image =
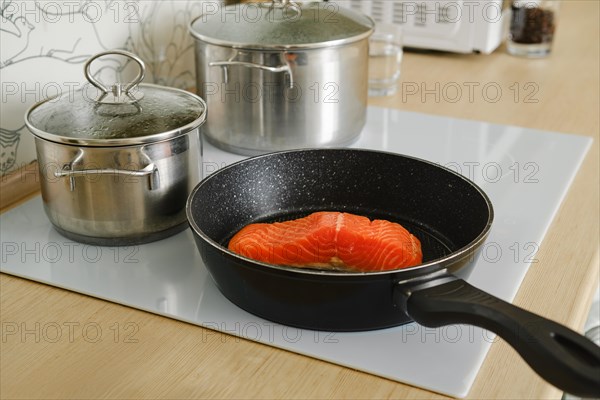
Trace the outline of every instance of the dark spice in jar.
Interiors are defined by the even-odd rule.
[[[555,16],[552,10],[537,7],[525,6],[517,6],[514,4],[511,6],[512,14],[510,29],[511,40],[516,43],[525,44],[533,44],[548,43],[552,42],[553,37],[555,30]]]

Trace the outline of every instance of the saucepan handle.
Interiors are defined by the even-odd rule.
[[[238,53],[224,61],[217,61],[209,62],[209,67],[221,67],[223,70],[223,82],[227,84],[229,80],[228,68],[234,66],[258,69],[275,73],[285,73],[288,78],[288,84],[289,88],[294,88],[294,79],[292,70],[289,63],[286,60],[286,53],[284,52],[279,54],[282,60],[281,64],[277,66],[271,66],[250,62],[234,60]]]
[[[135,170],[112,168],[81,168],[80,165],[84,164],[83,160],[84,156],[84,152],[80,149],[74,159],[70,162],[62,166],[60,170],[54,172],[54,176],[58,178],[65,177],[69,177],[70,187],[70,191],[74,191],[76,183],[75,178],[78,177],[94,175],[119,175],[133,177],[148,177],[148,190],[157,190],[160,185],[160,181],[158,168],[149,159],[142,147],[141,154],[148,159],[148,164],[143,168]]]
[[[582,397],[600,397],[600,348],[588,339],[564,326],[515,306],[474,287],[460,279],[446,279],[445,283],[420,286],[398,285],[404,307],[408,315],[419,324],[429,327],[438,327],[453,324],[468,324],[478,326],[496,333],[505,340],[517,351],[536,373],[553,385],[570,394]]]

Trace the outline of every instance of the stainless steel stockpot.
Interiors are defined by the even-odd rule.
[[[167,237],[186,228],[185,204],[190,191],[200,180],[201,147],[198,127],[204,123],[207,111],[206,104],[200,97],[182,90],[147,84],[139,84],[144,77],[144,62],[132,53],[114,50],[96,55],[87,62],[84,69],[86,76],[92,85],[74,93],[66,93],[36,104],[28,110],[25,120],[28,127],[35,136],[36,149],[40,168],[42,197],[46,214],[53,225],[64,236],[80,242],[102,245],[129,245],[149,242]],[[108,54],[116,54],[129,57],[139,64],[140,71],[135,81],[127,85],[117,84],[108,89],[90,74],[92,60]]]
[[[288,1],[279,0],[272,3],[246,3],[208,9],[191,23],[190,31],[195,40],[195,52],[198,93],[206,100],[211,113],[203,129],[204,136],[213,144],[225,150],[245,155],[254,155],[273,151],[307,147],[345,146],[357,139],[365,123],[368,91],[368,39],[375,25],[369,17],[333,3],[318,2],[298,4]]]

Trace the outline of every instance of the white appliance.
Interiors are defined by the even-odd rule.
[[[494,51],[503,41],[507,33],[508,9],[509,1],[497,0],[418,0],[330,0],[332,14],[337,6],[350,8],[368,14],[376,23],[397,24],[403,27],[404,47],[447,51],[461,53],[479,53],[488,54]]]

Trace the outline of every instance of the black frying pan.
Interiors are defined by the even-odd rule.
[[[428,327],[467,323],[493,331],[510,343],[539,375],[566,392],[583,397],[600,396],[600,348],[584,337],[563,326],[514,306],[464,282],[474,264],[475,259],[490,230],[493,219],[493,208],[486,194],[472,182],[448,169],[419,159],[382,152],[344,149],[316,149],[274,153],[245,160],[222,169],[202,181],[191,194],[187,206],[187,213],[199,251],[212,277],[223,294],[236,305],[255,315],[283,324],[303,328],[332,331],[356,331],[377,329],[400,325],[413,320]],[[342,211],[399,222],[421,240],[424,257],[423,264],[412,268],[372,273],[354,273],[311,270],[265,264],[236,255],[225,248],[231,236],[244,226],[253,222],[293,219],[321,210]]]

